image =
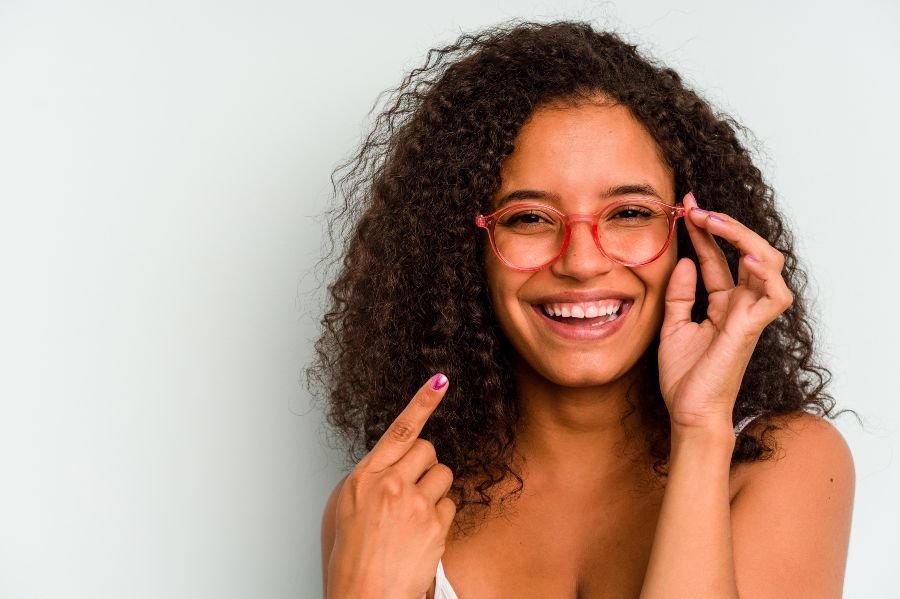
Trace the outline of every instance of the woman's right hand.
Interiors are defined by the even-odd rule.
[[[445,375],[437,374],[421,387],[367,455],[363,457],[344,482],[336,503],[335,541],[328,567],[327,599],[348,599],[376,597],[422,599],[430,587],[445,547],[445,540],[456,513],[455,503],[447,495],[453,481],[452,469],[438,462],[433,444],[417,437],[427,420],[443,397],[448,387]],[[442,388],[434,389],[433,384],[441,384]]]

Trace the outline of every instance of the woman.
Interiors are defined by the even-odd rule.
[[[318,363],[307,373],[327,390],[329,422],[350,442],[354,470],[333,491],[324,510],[322,529],[323,574],[326,597],[452,598],[533,597],[837,597],[841,594],[854,490],[853,460],[841,435],[823,417],[834,417],[834,400],[823,390],[831,373],[814,362],[813,340],[803,292],[805,280],[771,191],[736,135],[737,123],[715,112],[672,71],[641,56],[632,45],[580,22],[523,23],[464,37],[411,74],[354,159],[342,186],[354,221],[317,348]]]

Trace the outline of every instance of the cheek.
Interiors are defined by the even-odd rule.
[[[677,261],[677,252],[673,250],[667,252],[656,261],[642,268],[640,275],[646,289],[645,308],[651,315],[654,326],[661,325],[665,309],[665,296],[668,283]]]
[[[520,273],[511,270],[504,265],[492,254],[486,256],[484,261],[486,281],[492,310],[502,331],[509,337],[511,333],[522,326],[520,322],[520,306],[517,294],[529,277],[530,273]]]

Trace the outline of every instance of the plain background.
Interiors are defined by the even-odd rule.
[[[303,367],[310,360],[324,293],[311,270],[322,253],[323,223],[316,218],[330,205],[330,172],[360,142],[377,96],[423,62],[428,49],[453,42],[459,34],[513,18],[577,18],[612,27],[677,70],[718,107],[749,127],[757,137],[759,161],[794,229],[807,270],[822,355],[834,374],[832,394],[864,417],[865,428],[848,415],[837,421],[857,460],[857,495],[845,589],[851,598],[899,597],[900,413],[893,377],[897,373],[898,179],[898,4],[891,2],[738,3],[680,0],[609,3],[505,1],[307,3],[267,1],[32,2],[0,0],[0,517],[0,598],[314,598],[321,594],[319,532],[323,502],[343,472],[341,454],[328,446],[322,415],[300,382]]]

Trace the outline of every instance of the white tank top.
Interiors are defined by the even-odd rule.
[[[434,599],[459,599],[446,577],[441,560],[439,560],[436,573],[435,582],[436,580],[435,587]]]
[[[439,560],[437,567],[435,579],[435,588],[434,599],[459,599],[446,576],[443,567],[442,560]],[[739,435],[748,424],[760,414],[750,416],[743,418],[734,428],[735,436]]]

